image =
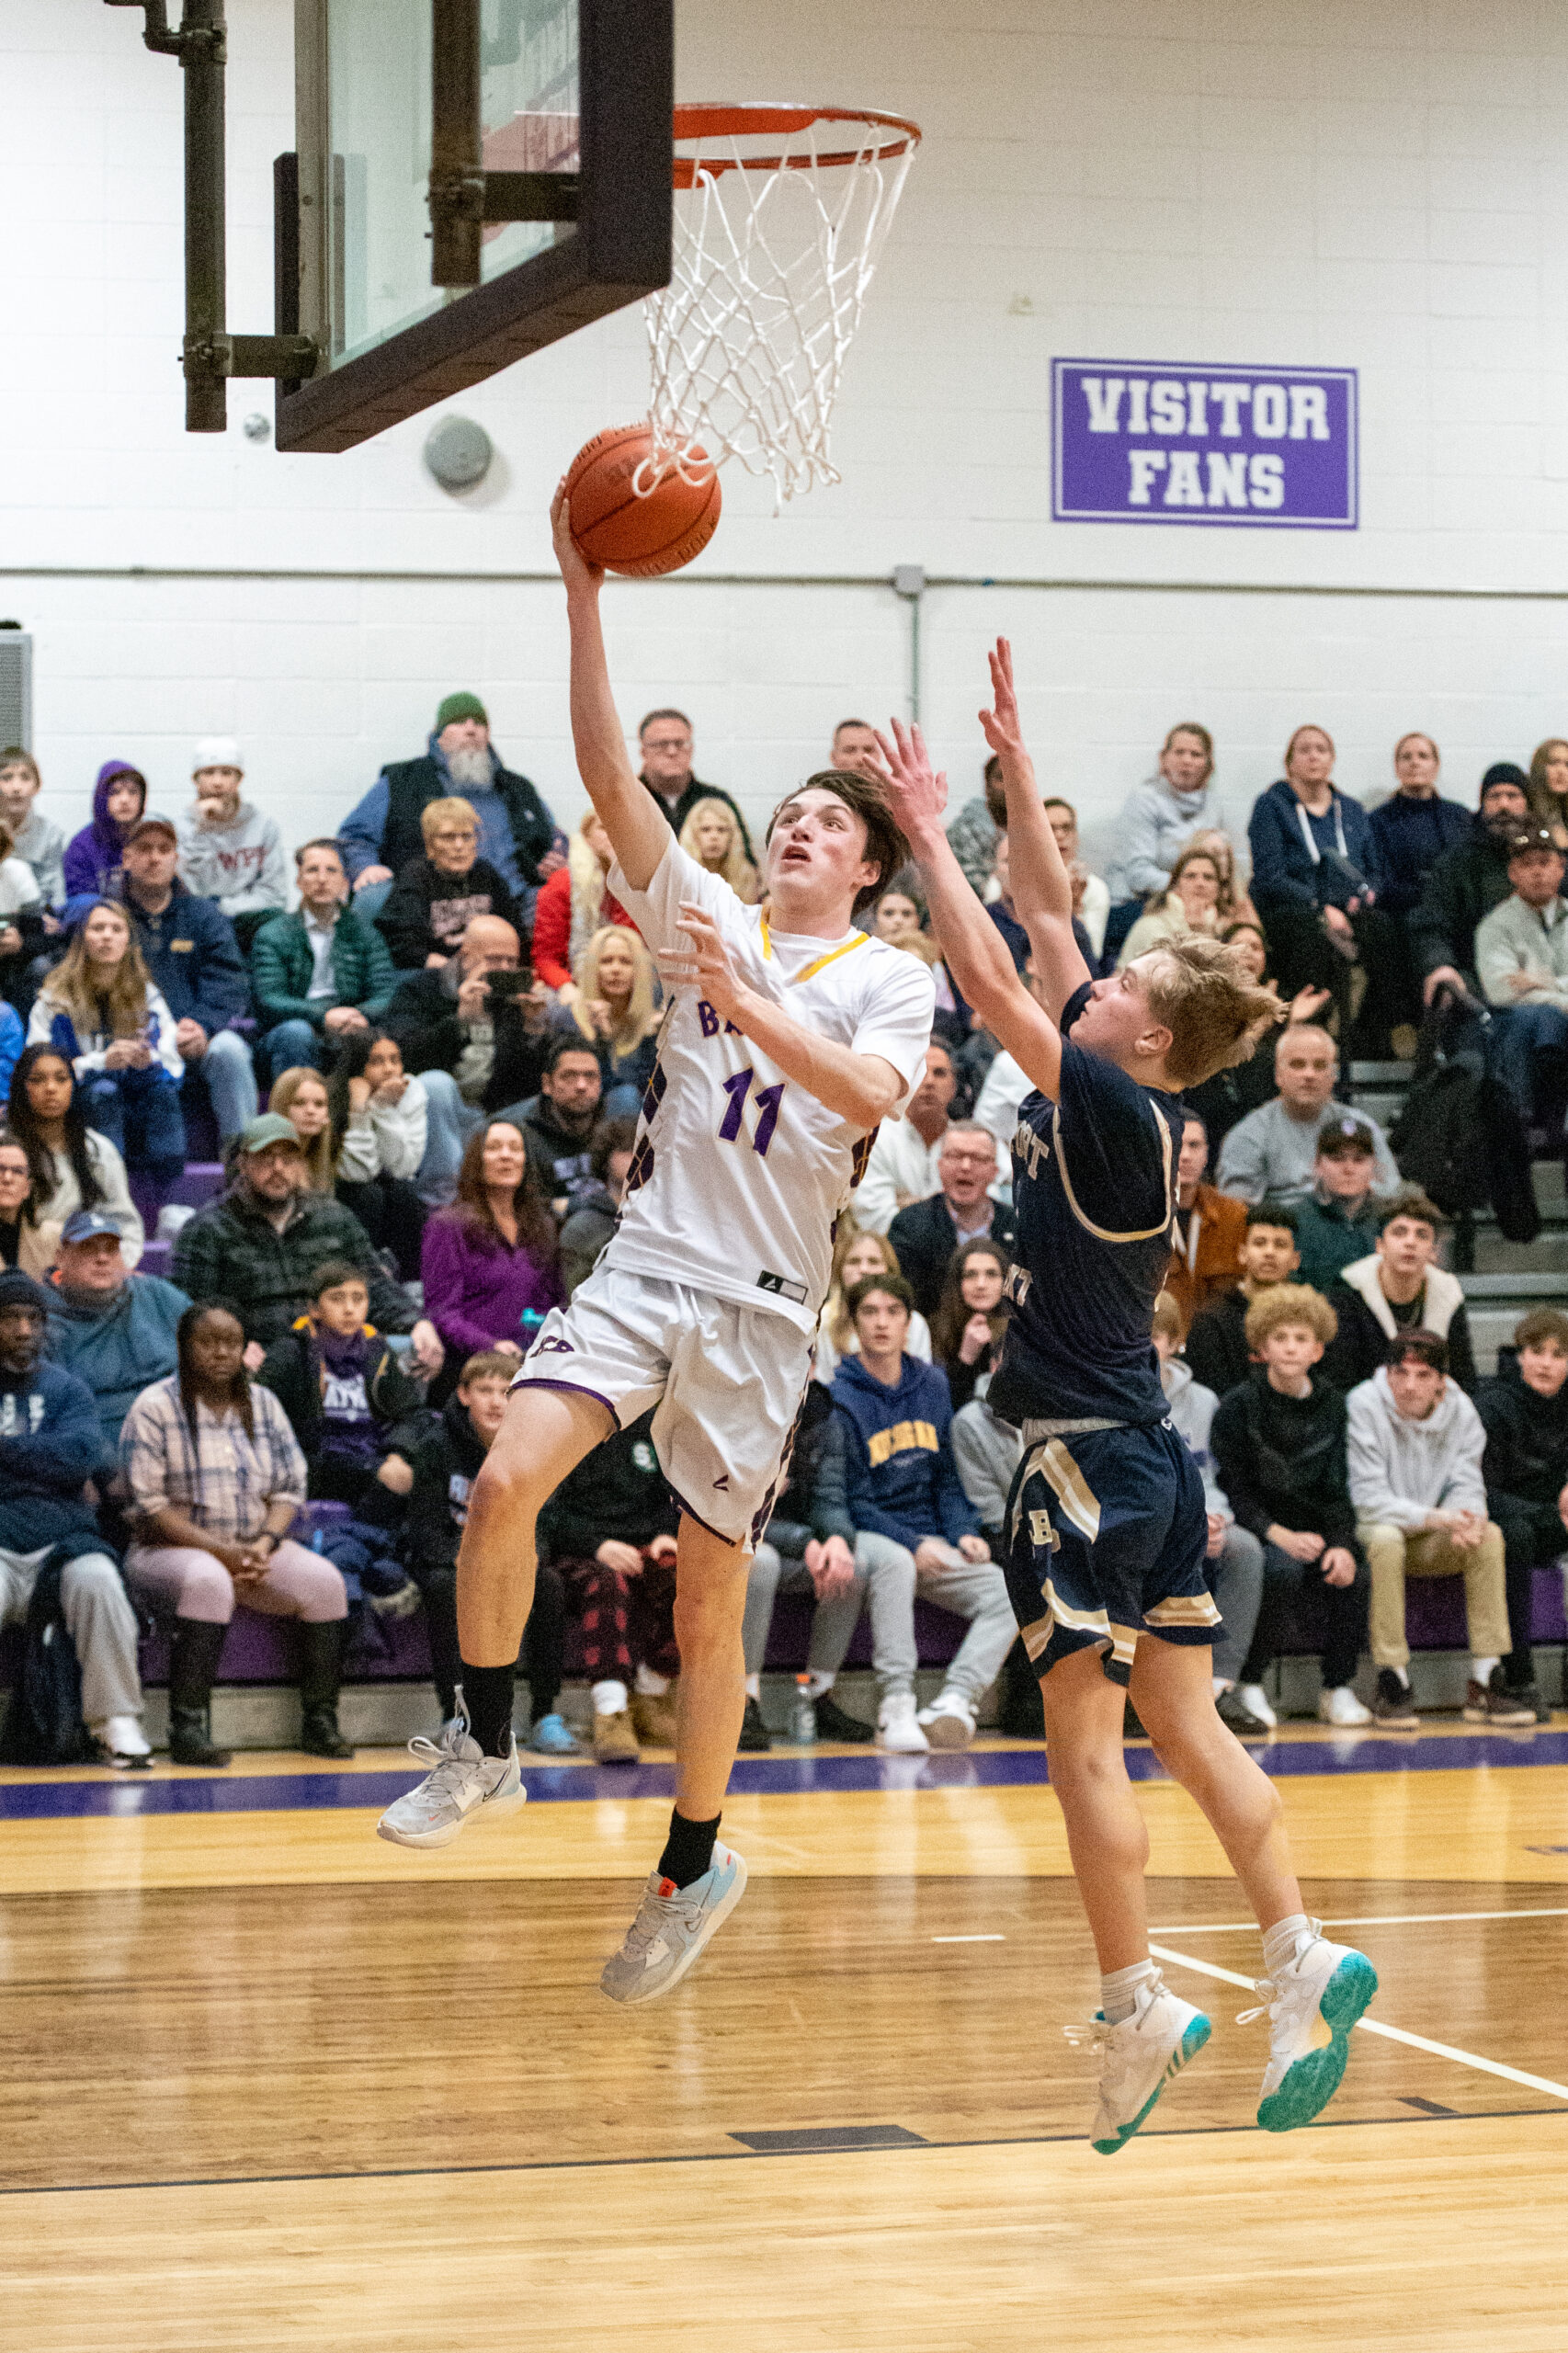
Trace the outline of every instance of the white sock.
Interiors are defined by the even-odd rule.
[[[672,1678],[659,1675],[644,1664],[640,1664],[636,1669],[635,1688],[642,1696],[660,1697],[665,1696],[671,1687]]]
[[[619,1679],[608,1679],[593,1684],[591,1694],[592,1706],[596,1714],[608,1715],[625,1711],[629,1703],[629,1696],[626,1685]]]
[[[1116,1972],[1102,1973],[1101,2009],[1108,2025],[1116,2025],[1131,2017],[1136,2009],[1136,1992],[1141,1985],[1153,1980],[1157,1974],[1153,1961],[1146,1960]]]
[[[747,1698],[760,1701],[760,1673],[747,1674],[744,1679],[744,1688]]]
[[[1400,1666],[1393,1666],[1390,1671],[1394,1674],[1402,1686],[1407,1691],[1410,1688],[1410,1679],[1407,1668]]]
[[[835,1678],[835,1674],[820,1670],[811,1670],[808,1675],[807,1696],[813,1702],[824,1696],[833,1688]]]
[[[1483,1690],[1489,1687],[1492,1674],[1501,1662],[1496,1658],[1471,1657],[1470,1668],[1471,1677]]]
[[[1299,1913],[1285,1917],[1265,1931],[1263,1938],[1266,1972],[1272,1977],[1277,1977],[1296,1957],[1303,1939],[1310,1942],[1312,1938],[1312,1924],[1304,1914]]]
[[[1216,1700],[1233,1688],[1233,1683],[1225,1678],[1216,1675],[1211,1677],[1212,1696]]]

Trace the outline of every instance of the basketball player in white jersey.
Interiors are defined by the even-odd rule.
[[[681,1656],[676,1794],[669,1837],[626,1941],[600,1981],[613,1999],[646,2001],[675,1984],[744,1892],[745,1865],[715,1837],[744,1706],[742,1620],[749,1554],[766,1524],[809,1372],[812,1338],[829,1279],[833,1226],[862,1169],[880,1120],[900,1110],[924,1071],[935,989],[926,964],[857,929],[852,921],[907,855],[879,782],[846,770],[815,774],[773,813],[765,858],[766,911],[746,906],[678,847],[663,813],[632,770],[610,688],[597,606],[602,577],[574,549],[560,492],[551,512],[571,630],[571,712],[579,772],[617,854],[608,881],[659,959],[671,992],[617,1230],[589,1280],[546,1322],[517,1377],[505,1422],[475,1483],[459,1563],[463,1714],[439,1745],[414,1743],[435,1768],[381,1818],[381,1835],[413,1847],[446,1845],[469,1821],[510,1812],[524,1801],[511,1727],[513,1673],[534,1589],[536,1518],[563,1477],[610,1432],[655,1405],[653,1442],[681,1510],[675,1622]]]

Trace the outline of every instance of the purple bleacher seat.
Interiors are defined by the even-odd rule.
[[[137,1269],[140,1273],[169,1279],[174,1244],[165,1240],[151,1238],[145,1242]]]
[[[222,1162],[188,1162],[180,1176],[167,1191],[165,1198],[170,1202],[200,1209],[223,1190],[224,1173]]]

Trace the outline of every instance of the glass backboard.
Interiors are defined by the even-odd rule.
[[[440,0],[296,0],[298,261],[287,252],[292,221],[279,218],[279,331],[312,335],[324,357],[311,381],[279,388],[277,445],[283,449],[342,449],[668,281],[671,202],[671,0],[479,0],[480,165],[486,174],[545,175],[562,183],[559,208],[547,188],[538,207],[574,218],[486,221],[480,233],[478,286],[460,290],[433,285],[430,194],[434,100],[432,47]],[[290,206],[289,175],[278,174],[279,207]],[[283,316],[297,284],[298,318]]]

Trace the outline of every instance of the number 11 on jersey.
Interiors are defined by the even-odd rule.
[[[748,1067],[722,1081],[722,1088],[731,1100],[718,1130],[720,1141],[733,1143],[743,1139],[743,1113],[755,1079],[755,1070]],[[759,1089],[756,1097],[757,1115],[756,1129],[751,1140],[754,1150],[761,1156],[767,1156],[777,1126],[786,1082],[779,1082]]]

